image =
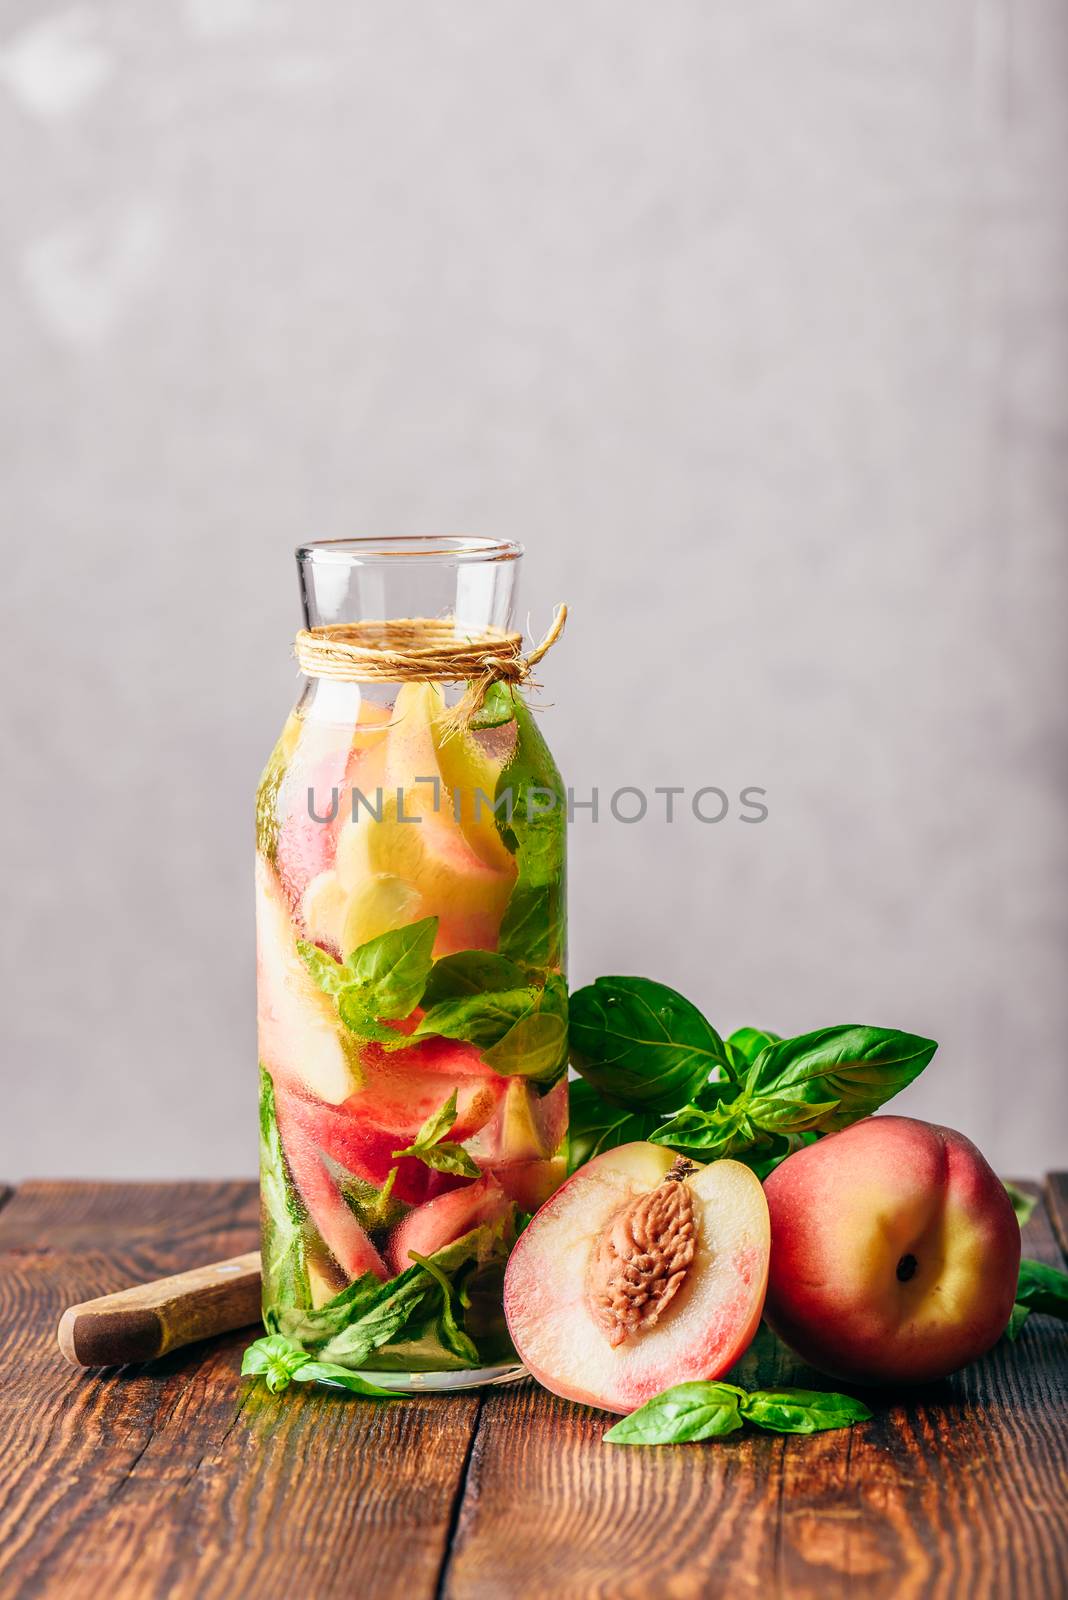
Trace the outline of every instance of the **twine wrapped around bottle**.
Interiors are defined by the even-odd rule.
[[[455,729],[466,727],[479,710],[491,685],[498,682],[519,686],[534,683],[532,670],[561,636],[567,617],[567,605],[559,604],[548,632],[534,649],[524,654],[522,634],[494,627],[459,633],[454,619],[404,618],[319,626],[297,632],[293,650],[301,670],[306,676],[358,683],[424,681],[468,683],[468,687],[460,701],[447,712],[446,724]]]

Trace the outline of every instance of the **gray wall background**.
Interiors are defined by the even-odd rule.
[[[250,814],[256,776],[298,686],[288,648],[299,617],[291,548],[306,536],[449,530],[525,539],[524,610],[540,633],[558,597],[573,606],[568,636],[544,667],[547,734],[575,788],[668,784],[766,787],[767,823],[575,824],[572,835],[573,978],[642,971],[677,984],[726,1028],[748,1021],[788,1031],[853,1019],[934,1033],[940,1056],[901,1107],[964,1129],[1007,1171],[1034,1172],[1068,1157],[1064,726],[1068,392],[1068,11],[1060,0],[796,0],[433,4],[202,0],[148,7],[131,0],[2,0],[0,34],[4,551],[4,1069],[0,1175],[219,1174],[252,1170],[255,1119]]]

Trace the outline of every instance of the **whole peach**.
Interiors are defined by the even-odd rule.
[[[966,1137],[950,1129],[899,1116],[870,1117],[793,1154],[769,1175],[764,1185],[771,1219],[771,1252],[765,1316],[778,1335],[811,1365],[837,1378],[858,1383],[913,1383],[941,1378],[983,1355],[1001,1336],[1013,1307],[1021,1253],[1020,1230],[1007,1192],[981,1153]]]

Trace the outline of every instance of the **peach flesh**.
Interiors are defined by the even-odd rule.
[[[974,1144],[952,1130],[901,1117],[881,1116],[866,1119],[792,1155],[764,1183],[770,1212],[772,1245],[766,1317],[779,1336],[810,1364],[836,1378],[857,1383],[920,1382],[940,1378],[984,1354],[1002,1334],[1013,1306],[1020,1258],[1020,1230],[1005,1189]]]
[[[676,1382],[721,1377],[749,1346],[760,1320],[767,1274],[769,1239],[767,1209],[759,1183],[748,1169],[733,1161],[720,1161],[699,1169],[687,1179],[694,1199],[698,1248],[684,1284],[655,1326],[637,1332],[613,1350],[591,1311],[587,1296],[587,1268],[594,1245],[617,1212],[632,1199],[660,1184],[675,1159],[672,1153],[652,1144],[636,1143],[606,1152],[577,1171],[538,1212],[512,1251],[505,1278],[505,1312],[513,1342],[529,1371],[543,1386],[563,1397],[624,1414]]]

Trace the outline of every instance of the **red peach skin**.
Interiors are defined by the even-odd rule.
[[[793,1154],[767,1177],[765,1188],[771,1219],[771,1258],[766,1317],[779,1336],[810,1364],[833,1377],[856,1383],[914,1383],[941,1378],[983,1355],[1001,1336],[1013,1307],[1020,1259],[1020,1229],[1004,1187],[973,1143],[953,1130],[898,1116],[871,1117]]]

